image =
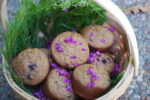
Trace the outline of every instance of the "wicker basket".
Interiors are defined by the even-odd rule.
[[[115,100],[119,98],[125,91],[127,89],[133,78],[133,76],[137,76],[138,75],[139,63],[139,59],[137,43],[135,35],[132,27],[125,15],[123,13],[112,1],[108,0],[92,0],[94,1],[106,10],[108,13],[107,12],[108,19],[107,23],[109,23],[117,28],[120,33],[122,33],[125,38],[125,40],[128,46],[127,48],[129,51],[129,62],[126,69],[124,77],[120,80],[118,84],[110,91],[101,97],[96,100]],[[9,71],[8,71],[4,68],[3,67],[4,74],[7,80],[7,81],[11,87],[21,99],[22,100],[38,100],[38,99],[30,95],[23,90],[18,86],[17,85],[13,80]],[[0,2],[2,2],[0,6],[1,8],[1,14],[0,12],[1,21],[4,31],[7,30],[6,24],[8,23],[7,6],[7,0],[3,0]],[[5,62],[5,60],[3,57],[3,62]]]

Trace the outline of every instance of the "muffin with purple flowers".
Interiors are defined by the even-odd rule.
[[[73,100],[75,99],[75,95],[73,90],[72,87],[72,83],[71,74],[65,70],[63,69],[52,69],[49,73],[44,83],[43,88],[44,93],[46,97],[48,97],[53,100]]]
[[[86,64],[82,65],[76,68],[73,72],[73,88],[76,94],[80,96],[85,99],[89,99],[89,100],[98,98],[100,96],[107,91],[107,90],[110,86],[110,78],[108,72],[102,67],[98,67],[92,64]]]
[[[49,65],[48,57],[47,56],[44,52],[39,49],[35,48],[34,49],[30,48],[27,49],[18,54],[18,56],[12,60],[12,65],[19,77],[25,84],[33,86],[38,84],[42,82],[46,77],[49,71],[50,66]]]
[[[114,67],[114,61],[112,57],[108,54],[104,53],[99,53],[98,51],[95,53],[90,53],[89,62],[92,64],[96,65],[98,67],[102,67],[109,73],[111,73],[113,71]]]
[[[115,36],[115,40],[113,45],[111,45],[113,46],[109,48],[108,52],[109,52],[114,55],[114,56],[120,60],[123,55],[124,54],[126,50],[125,49],[126,47],[124,41],[125,43],[123,35],[119,33],[117,29],[113,26],[108,23],[104,23],[103,26],[107,28],[109,31],[113,32],[114,36]]]
[[[57,63],[65,68],[74,68],[78,66],[87,62],[89,54],[89,49],[87,41],[79,34],[75,32],[73,32],[67,31],[69,32],[65,32],[60,34],[53,40],[51,48],[52,50],[52,54],[53,58],[56,62]]]
[[[111,47],[113,45],[115,38],[113,33],[111,32],[106,28],[100,25],[89,25],[82,29],[80,33],[86,38],[90,47],[95,49],[97,50],[101,49],[99,50],[104,51]]]

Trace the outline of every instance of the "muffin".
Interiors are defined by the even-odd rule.
[[[101,53],[99,57],[98,55],[95,56],[93,61],[92,64],[96,65],[98,67],[102,67],[109,73],[111,73],[113,71],[114,67],[114,61],[112,57],[108,54],[104,53]]]
[[[89,25],[91,26],[86,26],[86,27],[82,29],[80,33],[84,36],[82,37],[85,37],[88,42],[88,43],[90,47],[95,49],[98,50],[104,51],[112,46],[114,42],[115,38],[113,33],[111,32],[106,28],[100,25]]]
[[[124,38],[123,38],[122,34],[119,33],[115,27],[110,25],[111,24],[105,23],[103,26],[107,28],[109,31],[113,32],[114,36],[115,36],[115,40],[113,45],[109,48],[107,52],[108,52],[113,55],[113,56],[119,60],[119,61],[117,61],[118,63],[121,59],[121,58],[125,52],[126,51],[125,48]]]
[[[85,64],[83,65],[82,65],[76,68],[73,72],[73,88],[76,94],[80,96],[85,99],[89,99],[90,100],[98,98],[100,96],[105,93],[110,86],[110,78],[108,72],[102,67],[98,67],[92,64]]]
[[[42,82],[46,77],[49,71],[50,66],[49,65],[48,57],[47,56],[44,52],[40,50],[35,48],[36,49],[34,49],[29,48],[25,50],[18,54],[18,56],[12,60],[12,65],[14,69],[19,77],[23,82],[24,83],[28,85],[32,85],[30,86],[36,85]]]
[[[52,69],[49,73],[44,83],[43,88],[44,93],[46,97],[48,97],[53,100],[73,100],[75,99],[75,95],[73,89],[72,90],[72,85],[71,74],[65,70],[63,69]]]
[[[89,49],[87,41],[79,34],[75,32],[71,32],[67,31],[69,32],[65,32],[58,35],[53,41],[51,46],[52,52],[52,56],[53,58],[56,62],[57,63],[65,68],[74,68],[78,66],[87,62],[89,54]]]

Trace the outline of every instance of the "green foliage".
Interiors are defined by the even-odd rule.
[[[112,76],[111,79],[111,87],[113,88],[123,77],[125,73],[126,72],[120,72],[119,75]]]
[[[91,24],[103,24],[106,20],[107,18],[105,14],[106,11],[100,7],[95,3],[91,0],[42,0],[38,3],[36,3],[32,0],[22,0],[22,3],[18,12],[14,20],[8,25],[8,29],[4,36],[5,49],[0,51],[3,51],[3,54],[7,63],[4,65],[8,71],[10,71],[11,74],[15,82],[23,89],[31,95],[33,90],[34,92],[34,89],[23,84],[23,83],[16,74],[14,69],[12,68],[11,64],[11,60],[20,52],[25,49],[29,47],[34,47],[39,48],[44,46],[45,42],[47,42],[47,40],[42,40],[44,39],[39,38],[37,33],[40,31],[44,32],[47,38],[53,37],[62,32],[70,30],[76,30],[78,31],[85,26]],[[66,13],[62,10],[66,9],[70,10]],[[50,26],[51,23],[51,28]]]
[[[102,24],[106,21],[107,17],[106,18],[105,13],[106,11],[98,6],[98,5],[90,0],[63,0],[64,2],[65,3],[60,3],[61,0],[50,0],[48,4],[50,8],[48,9],[52,9],[51,13],[50,11],[48,17],[44,17],[47,18],[43,20],[47,20],[50,23],[52,23],[52,27],[50,31],[51,32],[46,32],[48,37],[55,36],[60,33],[65,31],[72,30],[76,30],[78,31],[84,27],[90,24]],[[67,13],[62,10],[67,9],[68,9],[68,11]],[[45,29],[50,28],[47,26],[45,26],[44,30]],[[43,3],[41,3],[41,6],[43,6]],[[41,14],[44,15],[45,15],[45,13]],[[47,12],[46,12],[47,14],[49,13]],[[51,19],[53,20],[48,20]],[[45,4],[44,6],[46,6]]]

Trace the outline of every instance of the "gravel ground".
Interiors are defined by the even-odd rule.
[[[139,13],[134,15],[132,14],[128,14],[127,16],[134,28],[138,42],[139,51],[140,57],[140,64],[139,75],[133,79],[132,83],[129,87],[124,95],[119,98],[119,100],[150,100],[150,43],[150,13]],[[10,100],[11,97],[11,100],[18,100],[14,93],[7,83],[2,73],[2,68],[0,68],[0,100]],[[127,8],[133,6],[137,4],[143,4],[147,2],[150,2],[150,0],[113,0],[116,4],[122,8]],[[15,2],[18,0],[8,0],[8,7],[9,19],[11,20],[13,19],[16,12],[17,8],[19,4]],[[0,47],[3,47],[3,42],[1,37],[2,35],[2,30],[0,25]]]

